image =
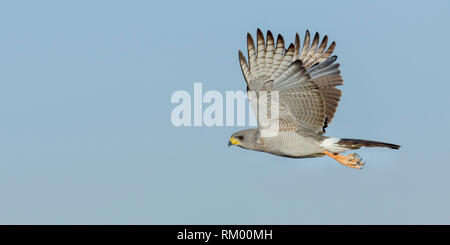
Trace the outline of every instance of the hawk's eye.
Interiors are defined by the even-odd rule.
[[[243,140],[244,136],[239,136],[237,137],[239,140]]]

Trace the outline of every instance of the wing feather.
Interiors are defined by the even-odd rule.
[[[319,34],[316,32],[311,46],[306,56],[303,61],[306,67],[306,65],[310,61],[311,57],[315,54],[318,44],[319,40]]]
[[[299,60],[304,60],[307,54],[309,49],[310,39],[310,34],[308,29],[305,34],[304,42],[300,56]]]
[[[256,57],[256,53],[254,43],[252,36],[251,36],[249,32],[247,35],[247,43],[249,62],[249,66],[250,70],[254,78],[257,74],[257,68]]]
[[[273,58],[275,49],[274,48],[274,39],[272,34],[269,30],[267,33],[267,41],[265,57],[265,67],[264,72],[266,75],[270,75],[270,72],[272,68],[274,60]]]
[[[270,74],[274,74],[278,68],[281,63],[283,59],[284,45],[284,40],[282,36],[280,35],[278,35],[277,40],[275,52],[273,60],[274,60],[273,63],[272,67],[269,73]]]
[[[248,86],[250,79],[250,73],[248,65],[245,57],[241,51],[239,51],[239,59],[241,70]]]
[[[296,33],[294,45],[295,45],[294,55],[293,57],[293,61],[297,60],[299,58],[300,46],[300,39],[298,33]]]
[[[263,74],[257,74],[260,75],[264,74],[265,60],[265,42],[264,37],[260,29],[258,27],[257,34],[257,60],[258,72],[260,72]]]

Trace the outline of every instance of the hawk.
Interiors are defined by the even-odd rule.
[[[239,59],[241,69],[246,82],[249,100],[255,112],[260,105],[259,94],[263,91],[267,93],[276,92],[278,99],[278,127],[276,135],[262,135],[264,128],[257,113],[258,128],[241,130],[233,134],[229,140],[228,146],[235,145],[250,150],[265,152],[285,157],[298,158],[305,158],[318,157],[326,155],[334,159],[343,165],[351,168],[360,169],[364,168],[364,162],[358,154],[340,155],[340,153],[364,147],[385,147],[393,149],[400,149],[399,145],[369,140],[329,137],[323,135],[327,126],[331,123],[341,97],[342,91],[335,87],[343,84],[343,80],[340,74],[339,65],[336,61],[337,56],[331,56],[336,46],[334,41],[327,47],[328,39],[326,34],[320,43],[318,32],[316,32],[311,43],[310,33],[307,29],[302,46],[297,32],[294,43],[285,48],[285,43],[282,36],[278,34],[276,44],[272,33],[268,31],[265,39],[262,31],[257,29],[256,47],[251,35],[247,33],[248,61],[240,50]],[[272,113],[268,108],[268,114]]]

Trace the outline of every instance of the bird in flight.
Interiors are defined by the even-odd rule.
[[[258,28],[255,50],[255,44],[251,35],[247,33],[248,63],[242,52],[239,50],[239,60],[242,72],[246,82],[249,101],[257,115],[258,128],[241,130],[231,135],[228,145],[235,145],[250,150],[265,152],[285,157],[298,158],[309,158],[327,155],[343,165],[351,168],[362,169],[365,163],[358,154],[340,155],[340,153],[364,147],[385,147],[393,149],[400,149],[399,145],[369,140],[331,137],[324,136],[325,129],[331,122],[336,111],[342,92],[336,86],[343,85],[343,80],[340,74],[339,65],[336,61],[337,56],[332,56],[335,46],[335,41],[327,47],[328,38],[326,35],[320,43],[318,32],[315,34],[311,44],[310,34],[307,30],[301,48],[299,34],[296,34],[295,40],[286,50],[283,37],[279,34],[275,43],[272,33],[268,31],[265,39],[263,33]],[[261,92],[266,92],[267,98],[271,98],[271,93],[276,91],[278,100],[278,125],[276,134],[268,136],[262,132],[268,129],[267,122],[263,125],[257,111],[261,104],[259,99]],[[267,114],[271,114],[271,108],[267,108]]]

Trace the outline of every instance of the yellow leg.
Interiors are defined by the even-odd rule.
[[[327,155],[332,158],[334,159],[343,165],[348,167],[357,169],[361,169],[363,168],[365,163],[362,160],[362,159],[358,154],[354,153],[350,154],[346,156],[340,155],[336,153],[332,153],[328,151],[324,150],[326,151],[323,151],[323,154]]]

